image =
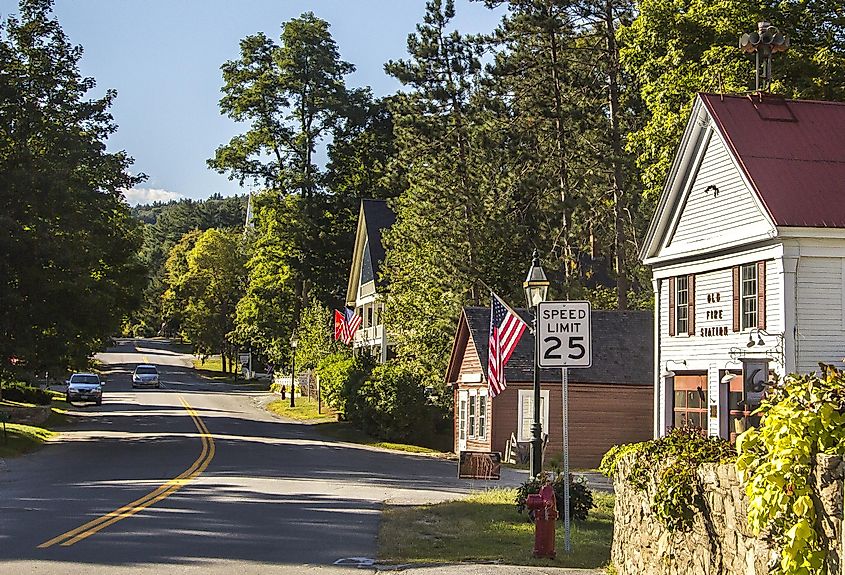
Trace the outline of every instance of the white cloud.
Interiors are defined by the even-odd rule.
[[[179,199],[185,197],[178,193],[162,189],[148,188],[132,188],[123,190],[124,197],[130,205],[146,204],[156,202],[166,202]]]

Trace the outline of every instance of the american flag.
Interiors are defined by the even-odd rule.
[[[351,308],[345,308],[343,313],[335,309],[334,316],[334,334],[335,340],[340,340],[347,344],[351,344],[355,334],[361,325],[362,319]]]
[[[345,343],[351,344],[356,333],[362,323],[362,318],[356,314],[354,310],[349,308],[345,308]]]
[[[527,324],[499,298],[491,291],[491,313],[488,360],[488,376],[489,394],[491,398],[496,396],[506,389],[505,367],[526,328]]]

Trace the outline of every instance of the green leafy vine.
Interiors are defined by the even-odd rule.
[[[737,439],[738,456],[736,467],[749,499],[748,525],[757,535],[764,531],[781,549],[779,571],[786,575],[827,574],[826,551],[822,532],[818,522],[818,512],[812,490],[812,473],[816,454],[845,454],[845,378],[841,372],[829,365],[821,364],[823,375],[790,376],[769,390],[758,411],[761,416],[760,428],[751,428]]]
[[[704,437],[700,429],[682,427],[670,430],[666,436],[646,442],[616,446],[605,455],[599,469],[603,474],[612,477],[616,474],[620,461],[632,454],[633,459],[625,479],[633,487],[639,491],[646,491],[653,477],[656,477],[656,488],[651,503],[651,510],[670,531],[687,531],[692,525],[695,509],[701,506],[701,491],[696,472],[701,463],[722,463],[733,460],[735,453],[729,443],[721,439]]]

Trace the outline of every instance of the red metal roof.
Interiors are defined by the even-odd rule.
[[[802,100],[788,100],[772,95],[733,96],[701,93],[700,96],[776,224],[782,226],[845,228],[845,103]]]

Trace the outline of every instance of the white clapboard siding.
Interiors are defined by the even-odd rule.
[[[831,363],[841,367],[845,356],[845,332],[843,328],[842,289],[843,291],[842,259],[825,257],[801,257],[798,264],[798,285],[797,312],[798,332],[797,336],[798,358],[798,372],[818,371],[818,362]]]
[[[702,242],[706,245],[719,245],[726,238],[743,234],[749,237],[758,233],[764,233],[770,227],[754,198],[752,191],[748,189],[719,134],[713,133],[708,144],[699,170],[683,201],[681,214],[669,244],[678,252],[687,244],[692,249],[700,247]],[[714,186],[719,190],[715,196],[712,188],[708,191],[708,186]]]
[[[725,268],[695,275],[695,295],[696,335],[692,336],[681,335],[669,336],[668,289],[668,280],[664,280],[660,304],[661,360],[686,360],[688,366],[701,366],[714,361],[722,368],[729,358],[729,349],[735,347],[745,351],[750,329],[743,332],[733,332],[732,272],[731,268]],[[783,279],[774,260],[768,260],[766,267],[766,332],[773,333],[783,333],[783,315],[780,302]],[[703,337],[699,335],[702,328],[714,327],[727,326],[728,335]],[[707,319],[707,311],[722,310],[722,319]],[[719,293],[720,299],[718,303],[707,303],[707,294],[714,295]],[[772,349],[777,341],[771,338]],[[764,352],[766,348],[753,350]]]

